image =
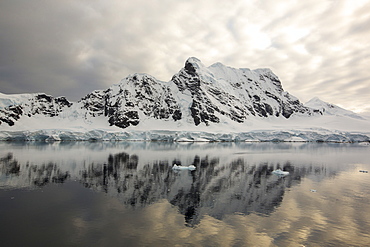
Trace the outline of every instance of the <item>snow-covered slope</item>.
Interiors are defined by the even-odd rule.
[[[105,90],[97,90],[87,95],[77,102],[70,102],[64,97],[54,97],[44,94],[0,95],[0,139],[11,140],[158,140],[185,141],[241,141],[250,140],[269,141],[273,140],[296,141],[369,141],[369,122],[354,113],[321,101],[316,98],[304,105],[296,98],[284,90],[278,77],[269,69],[259,69],[255,70],[230,68],[218,62],[206,68],[198,58],[189,58],[182,69],[166,83],[146,74],[132,74]]]
[[[268,69],[260,69],[252,71],[248,69],[236,69],[228,67],[220,63],[216,63],[209,67],[205,67],[197,58],[189,58],[186,62],[184,68],[172,78],[171,82],[175,84],[180,92],[185,95],[191,97],[190,108],[191,115],[194,120],[195,125],[202,123],[207,125],[212,122],[219,123],[223,116],[233,121],[241,123],[255,116],[260,117],[272,117],[270,116],[289,118],[292,114],[307,115],[312,115],[312,111],[301,104],[298,99],[283,90],[281,83],[277,76]]]
[[[102,91],[95,91],[82,98],[79,102],[83,110],[87,111],[90,116],[103,116],[107,118],[107,124],[116,126],[121,128],[125,128],[138,125],[143,119],[149,118],[175,121],[180,120],[182,116],[179,104],[175,98],[173,93],[166,83],[157,80],[152,76],[145,74],[134,74],[125,78],[118,84],[112,86],[106,90]]]
[[[12,127],[21,117],[31,117],[39,115],[51,117],[55,117],[59,115],[64,109],[69,107],[73,104],[64,97],[54,97],[41,93],[35,94],[27,94],[9,95],[7,98],[5,94],[0,94],[0,105],[4,108],[0,109],[0,124],[7,124]]]
[[[325,115],[344,116],[345,116],[357,119],[364,119],[363,117],[356,113],[348,110],[346,110],[338,106],[325,102],[321,100],[317,97],[315,97],[308,101],[304,106],[314,109],[318,111],[322,114]]]
[[[3,109],[10,106],[14,105],[18,105],[29,100],[30,98],[34,97],[35,94],[15,94],[13,95],[0,93],[0,109]]]

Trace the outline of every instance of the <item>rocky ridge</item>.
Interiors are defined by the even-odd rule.
[[[167,121],[185,121],[195,126],[215,124],[227,121],[242,123],[251,118],[267,118],[271,117],[290,118],[293,114],[310,116],[316,114],[323,114],[322,110],[306,107],[296,98],[283,90],[281,82],[277,76],[269,69],[259,69],[255,70],[230,68],[218,62],[206,68],[198,58],[189,58],[182,69],[172,77],[169,82],[160,81],[150,75],[137,73],[126,77],[120,83],[116,84],[105,90],[97,90],[87,95],[75,103],[69,101],[64,97],[55,97],[44,94],[32,94],[17,101],[11,101],[0,110],[0,125],[5,124],[12,126],[22,117],[32,117],[38,115],[53,117],[74,115],[83,118],[105,117],[108,125],[125,129],[130,126],[136,126],[147,119],[157,119]]]
[[[9,126],[13,126],[22,116],[31,117],[37,115],[42,115],[50,117],[55,117],[59,115],[63,111],[67,108],[72,107],[73,103],[69,101],[64,97],[55,97],[41,93],[33,94],[24,95],[23,100],[14,104],[14,102],[10,100],[11,104],[7,106],[2,109],[0,107],[0,125],[4,123],[8,124]]]

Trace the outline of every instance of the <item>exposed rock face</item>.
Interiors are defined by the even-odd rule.
[[[79,103],[93,116],[98,116],[103,115],[107,117],[110,125],[114,125],[118,127],[125,128],[131,125],[138,125],[141,117],[149,117],[159,119],[171,119],[174,121],[181,119],[182,114],[178,105],[170,89],[165,83],[161,82],[150,76],[145,74],[134,74],[122,80],[119,84],[115,85],[104,91],[95,91],[82,99]]]
[[[314,113],[313,109],[306,107],[300,103],[298,99],[283,90],[281,83],[277,76],[270,69],[259,69],[255,70],[230,68],[219,63],[206,67],[196,58],[189,58],[182,69],[168,82],[162,82],[147,74],[134,74],[127,77],[118,84],[112,86],[106,90],[97,90],[85,96],[74,106],[74,110],[67,110],[73,104],[63,97],[56,98],[43,94],[37,94],[17,104],[10,105],[0,110],[0,123],[6,123],[12,126],[22,115],[31,117],[38,114],[42,114],[51,117],[57,116],[64,110],[64,115],[73,114],[83,117],[106,117],[107,124],[123,128],[134,126],[147,119],[158,119],[166,121],[174,121],[183,120],[194,123],[195,126],[202,124],[208,125],[228,121],[242,123],[249,118],[258,117],[262,118],[273,117],[281,117],[288,118],[293,114],[299,114],[310,115]]]
[[[311,115],[313,113],[309,108],[305,107],[294,97],[283,90],[281,83],[277,76],[270,69],[260,69],[252,71],[248,69],[236,69],[227,67],[220,63],[217,63],[207,68],[197,58],[189,58],[186,62],[184,67],[180,72],[173,76],[171,81],[176,84],[181,93],[190,92],[192,99],[190,110],[196,126],[203,122],[207,125],[211,122],[216,123],[220,122],[220,116],[224,116],[236,122],[243,122],[250,116],[267,117],[272,116],[289,118],[294,113],[299,113]]]
[[[17,120],[19,120],[22,115],[26,116],[31,117],[35,115],[43,115],[51,117],[57,116],[65,109],[70,107],[74,104],[70,102],[64,97],[55,97],[41,93],[38,94],[30,94],[28,98],[22,102],[15,105],[11,105],[0,110],[0,126],[2,123],[6,123],[10,126],[13,126]]]

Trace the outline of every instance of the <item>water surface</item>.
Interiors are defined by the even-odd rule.
[[[301,246],[370,246],[370,173],[360,172],[370,170],[369,147],[358,144],[310,143],[209,143],[115,142],[8,143],[2,142],[0,146],[0,237],[2,246]],[[172,164],[195,165],[196,171],[172,171]],[[272,171],[278,168],[289,171],[290,175],[283,177],[274,175]]]

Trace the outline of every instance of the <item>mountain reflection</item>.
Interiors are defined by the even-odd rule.
[[[262,163],[257,165],[242,158],[236,158],[227,163],[221,163],[218,157],[194,155],[191,162],[181,165],[194,165],[197,169],[193,171],[172,171],[172,164],[180,164],[181,160],[173,159],[154,160],[139,167],[140,156],[124,152],[115,154],[111,154],[106,158],[106,162],[97,163],[85,161],[81,164],[73,164],[74,170],[64,170],[64,166],[56,162],[43,163],[39,164],[21,163],[10,153],[0,159],[1,186],[14,188],[41,187],[51,183],[63,183],[70,179],[77,180],[87,188],[106,193],[116,198],[124,204],[133,207],[144,207],[160,200],[165,199],[178,208],[180,213],[184,215],[186,224],[192,227],[199,223],[203,215],[208,215],[221,220],[225,215],[237,213],[241,214],[258,213],[264,215],[270,215],[281,203],[286,189],[300,182],[301,178],[311,172],[320,173],[326,171],[320,167],[296,167],[288,162],[282,164]],[[271,173],[275,168],[280,168],[290,172],[290,176],[282,177],[277,176]]]

